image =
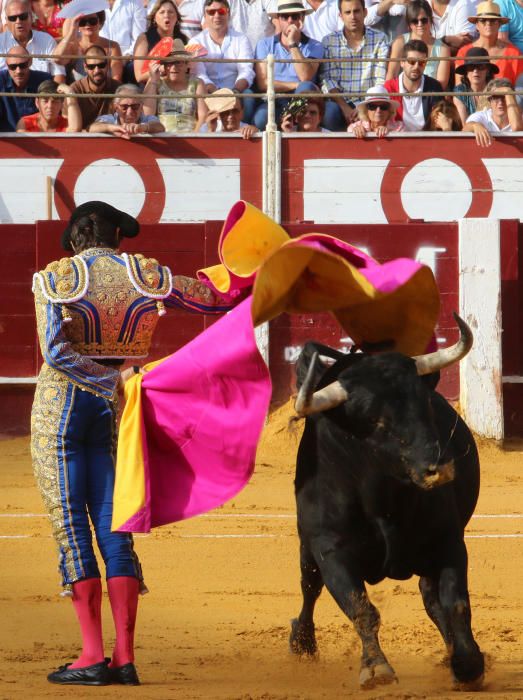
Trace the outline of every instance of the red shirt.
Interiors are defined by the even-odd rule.
[[[499,69],[499,73],[494,76],[496,78],[506,78],[514,85],[518,76],[523,70],[523,61],[519,61],[516,57],[520,54],[519,50],[513,44],[506,42],[504,48],[495,50],[493,55],[502,55],[503,58],[495,60],[491,59],[491,63],[496,65]],[[475,44],[467,44],[460,48],[457,54],[458,58],[465,58],[468,50]],[[456,60],[455,65],[457,67],[463,64],[464,60]]]
[[[42,132],[42,130],[39,126],[38,121],[40,115],[37,111],[37,113],[30,115],[22,117],[21,121],[23,122],[24,127],[25,131],[30,132]],[[57,126],[55,130],[51,133],[58,132],[63,132],[67,129],[68,125],[68,121],[62,115],[58,115]]]

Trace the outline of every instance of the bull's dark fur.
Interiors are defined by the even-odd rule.
[[[307,417],[303,436],[299,448],[295,481],[301,558],[303,607],[298,619],[293,621],[290,644],[292,652],[313,654],[316,650],[313,619],[314,605],[324,584],[351,620],[362,640],[363,652],[360,682],[363,688],[394,680],[394,674],[378,643],[379,613],[366,597],[365,582],[373,584],[385,578],[405,579],[417,574],[420,578],[420,588],[427,613],[439,629],[447,647],[455,680],[464,687],[479,685],[484,671],[483,657],[471,632],[469,597],[467,587],[467,553],[464,541],[464,528],[473,513],[479,491],[479,459],[471,431],[443,397],[432,390],[430,377],[419,378],[413,360],[397,353],[344,355],[322,345],[307,343],[297,364],[298,385],[302,383],[314,350],[337,360],[331,367],[319,363],[315,388],[321,388],[338,379],[350,395],[348,400],[336,408]]]

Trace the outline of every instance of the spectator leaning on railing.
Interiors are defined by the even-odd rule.
[[[0,70],[0,91],[8,93],[22,93],[26,92],[35,93],[42,82],[51,78],[51,74],[31,69],[31,57],[24,47],[17,46],[9,50],[6,60],[6,70]],[[33,97],[20,97],[2,96],[0,100],[0,132],[14,132],[21,117],[26,115],[33,114],[36,110],[36,105]]]
[[[327,132],[328,130],[322,127],[321,124],[324,114],[325,105],[322,96],[316,97],[297,97],[291,100],[282,116],[281,123],[281,131],[285,133],[306,133]]]
[[[364,138],[369,132],[380,138],[382,138],[391,132],[399,132],[404,131],[404,124],[400,121],[394,120],[398,109],[398,103],[391,98],[384,86],[379,85],[369,89],[364,101],[359,104],[357,109],[359,118],[357,121],[350,124],[347,130],[349,133],[353,133],[356,138]]]
[[[89,128],[89,133],[109,134],[126,139],[139,135],[151,135],[164,132],[165,128],[155,115],[143,115],[143,100],[141,88],[134,84],[123,84],[117,88],[113,103],[114,113],[99,116]]]
[[[46,80],[39,85],[37,91],[39,96],[35,100],[36,107],[38,111],[33,114],[22,117],[19,121],[17,127],[17,132],[75,132],[81,130],[81,122],[77,115],[73,114],[70,122],[68,121],[70,114],[66,119],[62,114],[62,110],[64,109],[65,95],[60,93],[60,87],[52,80]]]
[[[398,77],[386,82],[385,87],[389,93],[409,93],[442,92],[440,82],[423,74],[427,62],[428,48],[424,42],[417,40],[412,40],[405,44],[402,51],[403,57],[401,64],[402,71]],[[403,120],[406,131],[420,131],[424,128],[432,108],[440,101],[441,97],[417,94],[411,95],[402,94],[392,98],[399,103],[398,118]]]
[[[497,134],[522,130],[523,124],[521,111],[516,101],[512,85],[508,79],[493,79],[487,86],[489,108],[474,113],[469,116],[462,131],[475,133],[477,144],[481,146],[490,146],[492,142],[491,133]]]
[[[11,48],[20,46],[26,49],[31,54],[45,54],[50,58],[33,58],[33,69],[51,74],[57,82],[65,82],[65,68],[54,61],[52,57],[56,49],[57,43],[47,32],[40,32],[32,29],[32,10],[29,0],[8,0],[5,8],[6,12],[7,24],[5,31],[0,34],[0,53],[6,54]],[[0,57],[0,69],[5,68],[5,58]]]
[[[357,97],[356,93],[366,92],[369,88],[379,84],[383,84],[385,80],[389,47],[386,37],[380,32],[364,26],[366,11],[363,0],[339,0],[339,7],[344,26],[343,30],[323,38],[324,58],[330,60],[320,66],[319,79],[323,91],[329,94],[330,98],[326,103],[324,125],[328,129],[334,131],[344,130],[356,117],[356,101],[361,101],[362,97]],[[354,98],[335,97],[342,92],[355,94]],[[339,62],[340,58],[347,59],[358,59],[357,63]]]
[[[87,130],[97,117],[110,112],[112,104],[112,97],[98,97],[98,94],[114,93],[120,84],[108,76],[109,66],[108,56],[103,47],[94,45],[87,49],[84,59],[87,76],[71,84],[70,89],[71,94],[89,95],[89,97],[79,99],[78,103],[82,118],[82,128]]]
[[[238,133],[245,139],[250,139],[258,130],[256,126],[246,123],[242,120],[243,110],[241,101],[231,89],[223,88],[214,92],[212,97],[207,97],[205,100],[208,111],[205,124],[201,128],[201,132]]]
[[[301,0],[279,0],[276,18],[279,24],[280,31],[276,36],[260,40],[256,48],[255,59],[266,59],[269,54],[273,54],[277,60],[295,60],[321,58],[323,54],[322,44],[304,34],[302,30],[305,15],[312,11],[303,6]],[[318,63],[276,63],[274,69],[274,92],[290,94],[319,90],[315,80],[318,69]],[[266,63],[255,63],[257,89],[261,92],[266,92],[268,87]],[[267,124],[268,112],[267,102],[262,102],[256,109],[254,123],[260,130],[264,130]],[[276,99],[276,122],[279,123],[282,114],[289,101],[284,99]]]

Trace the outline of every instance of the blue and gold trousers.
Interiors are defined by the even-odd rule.
[[[106,566],[106,578],[121,576],[137,577],[142,583],[141,568],[133,547],[131,534],[111,532],[116,442],[116,406],[113,402],[81,389],[69,381],[64,375],[44,364],[38,378],[31,418],[31,447],[33,466],[37,484],[50,517],[54,536],[59,547],[59,567],[64,588],[70,590],[73,583],[86,578],[101,577],[94,551],[90,521],[93,526],[98,546]]]

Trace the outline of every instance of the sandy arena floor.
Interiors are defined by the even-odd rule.
[[[283,699],[354,698],[358,700],[478,698],[474,695],[452,692],[449,671],[442,665],[443,645],[436,630],[425,615],[415,579],[407,582],[386,581],[368,590],[382,615],[382,645],[399,677],[399,684],[362,693],[358,688],[359,642],[351,626],[325,591],[318,603],[316,621],[320,655],[318,661],[300,661],[288,653],[289,620],[300,608],[298,549],[293,502],[293,468],[297,439],[285,429],[290,410],[285,407],[273,414],[264,434],[254,478],[241,495],[219,511],[136,538],[150,593],[141,600],[137,634],[137,666],[144,684],[138,688],[105,687],[96,688],[52,686],[45,675],[79,651],[79,637],[70,601],[59,597],[54,544],[32,476],[27,438],[0,442],[0,700],[54,698],[99,698],[269,700]],[[502,451],[492,444],[481,444],[483,484],[477,514],[467,530],[474,634],[488,659],[485,689],[480,698],[523,700],[523,574],[522,451]],[[108,653],[113,633],[108,602],[104,599],[104,620]]]

